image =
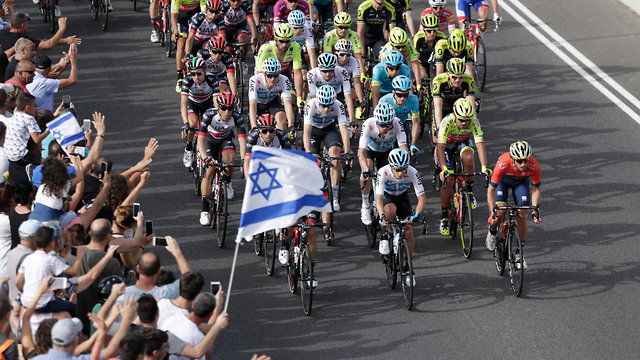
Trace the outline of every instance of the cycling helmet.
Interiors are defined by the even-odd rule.
[[[398,51],[396,50],[392,50],[387,53],[384,60],[386,65],[395,66],[402,64],[404,59],[403,58],[402,54]]]
[[[405,91],[409,91],[410,90],[412,85],[411,82],[410,78],[404,75],[400,75],[393,78],[392,82],[392,86],[393,90]]]
[[[265,73],[280,73],[281,71],[281,65],[278,59],[272,57],[264,60],[262,64],[262,71]]]
[[[231,106],[235,105],[235,95],[230,92],[221,92],[217,98],[217,103],[220,105]]]
[[[204,69],[205,67],[205,61],[203,58],[199,57],[194,57],[189,61],[189,65],[188,68],[191,69]]]
[[[105,277],[100,280],[97,285],[99,295],[106,299],[111,293],[112,285],[120,283],[124,283],[124,279],[122,277],[115,275],[111,275],[106,277]]]
[[[447,2],[447,0],[429,0],[430,7],[431,6],[446,6]]]
[[[461,52],[465,49],[466,43],[466,41],[464,33],[459,29],[454,29],[450,34],[448,40],[449,49],[456,52]]]
[[[274,36],[277,40],[284,41],[290,41],[293,37],[293,31],[290,25],[286,23],[281,23],[275,28],[274,32]]]
[[[396,148],[391,151],[388,157],[389,163],[393,169],[404,168],[408,167],[409,163],[409,153],[405,150],[400,148]]]
[[[317,59],[317,64],[319,68],[326,69],[334,69],[336,65],[337,59],[336,55],[331,53],[322,53]]]
[[[351,17],[348,13],[344,12],[339,12],[341,13],[336,14],[334,18],[334,25],[337,26],[351,26],[352,22],[352,18]]]
[[[220,10],[222,6],[222,0],[207,0],[206,5],[207,9]]]
[[[336,96],[336,92],[334,88],[330,85],[325,84],[325,85],[320,86],[317,92],[317,97],[320,104],[325,105],[331,105],[335,102]]]
[[[340,39],[335,43],[334,47],[335,51],[340,52],[348,52],[352,53],[353,51],[353,45],[351,41],[347,39]]]
[[[275,126],[275,117],[270,114],[266,113],[261,115],[257,118],[257,122],[258,128],[274,128]]]
[[[437,28],[439,23],[439,20],[437,16],[432,14],[427,14],[421,18],[421,23],[422,27],[426,29],[430,29]]]
[[[456,75],[461,75],[464,73],[465,69],[465,64],[464,60],[455,57],[448,60],[446,65],[448,73]]]
[[[395,111],[392,106],[388,103],[384,102],[379,102],[377,106],[375,107],[374,112],[374,117],[378,124],[388,124],[392,123],[392,122],[395,117]]]
[[[390,32],[389,37],[389,41],[394,47],[398,47],[406,45],[406,44],[409,40],[407,34],[402,28],[398,27],[394,27]]]
[[[221,50],[225,48],[226,42],[224,38],[216,35],[211,38],[208,42],[208,47],[210,50],[215,49],[221,49]]]
[[[299,10],[294,10],[289,13],[289,14],[287,18],[289,26],[302,26],[306,23],[306,18],[303,12]]]
[[[456,118],[463,120],[470,120],[475,118],[475,110],[473,105],[469,101],[464,98],[459,98],[461,99],[456,100],[453,106],[453,112]]]
[[[532,150],[528,142],[524,141],[518,141],[511,144],[509,149],[511,158],[515,160],[522,160],[527,159],[531,156]]]

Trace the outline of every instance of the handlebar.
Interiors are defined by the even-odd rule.
[[[308,229],[312,227],[321,227],[330,226],[329,224],[323,223],[304,222],[300,222],[302,223],[297,223],[292,227],[297,227],[301,228]]]
[[[492,218],[496,218],[497,211],[500,210],[505,210],[509,211],[514,210],[534,210],[535,212],[534,214],[532,211],[532,218],[536,218],[538,221],[540,217],[540,210],[539,212],[540,205],[532,206],[531,205],[525,206],[509,206],[511,205],[503,206],[499,206],[495,205],[493,209],[492,214]]]
[[[227,46],[234,47],[238,47],[249,46],[253,44],[250,42],[248,43],[226,43]]]
[[[444,177],[444,181],[442,185],[442,189],[446,189],[447,185],[447,179],[449,176],[462,177],[473,176],[478,175],[482,175],[486,178],[485,179],[484,187],[487,188],[489,184],[489,180],[490,178],[488,174],[481,172],[465,173],[467,172],[457,173],[453,173],[445,172]]]

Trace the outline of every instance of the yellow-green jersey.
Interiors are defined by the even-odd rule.
[[[412,41],[407,41],[403,50],[401,51],[405,60],[408,58],[411,62],[415,62],[419,60],[419,55],[415,48],[411,42]],[[396,48],[388,41],[380,51],[379,57],[380,61],[384,61],[386,54]]]
[[[281,73],[286,73],[291,67],[295,70],[300,69],[302,64],[301,49],[300,45],[295,42],[291,42],[288,49],[286,51],[282,59],[278,55],[276,41],[272,40],[262,45],[259,50],[257,58],[257,68],[258,72],[262,72],[262,64],[264,60],[271,57],[276,58],[280,61],[282,68]]]
[[[465,141],[472,133],[475,144],[483,142],[483,133],[481,127],[477,118],[470,121],[468,126],[466,129],[462,129],[457,126],[454,114],[450,114],[442,120],[438,133],[438,137],[437,144],[458,143]]]
[[[444,33],[440,31],[436,31],[436,35],[431,47],[426,38],[426,34],[423,30],[419,30],[416,34],[413,39],[414,48],[415,48],[419,55],[419,59],[422,66],[427,66],[430,58],[435,49],[435,46],[439,40],[446,39],[448,38]]]
[[[197,11],[198,4],[202,12],[206,11],[206,0],[171,0],[171,13],[175,13],[184,12],[188,13],[190,12]]]
[[[337,33],[337,29],[333,29],[325,35],[323,43],[323,52],[327,52],[331,53],[333,52],[333,48],[336,43],[340,38]],[[353,46],[354,50],[354,54],[362,54],[362,46],[359,38],[358,37],[357,32],[353,31],[354,30],[349,29],[348,33],[345,39],[350,40]]]
[[[441,64],[445,65],[448,60],[454,57],[453,54],[449,50],[449,45],[447,39],[443,39],[438,41],[435,46],[435,64]],[[467,41],[465,48],[460,55],[455,57],[465,60],[465,63],[473,64],[473,45]]]

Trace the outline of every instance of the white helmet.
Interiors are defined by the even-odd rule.
[[[510,144],[510,156],[515,160],[523,160],[527,159],[531,156],[532,150],[529,144],[525,141],[518,141]]]
[[[447,2],[447,0],[429,0],[430,7],[431,6],[446,6]]]

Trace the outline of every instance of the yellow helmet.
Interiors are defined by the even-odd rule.
[[[274,36],[277,40],[286,41],[290,41],[293,37],[294,36],[293,31],[290,25],[286,23],[281,23],[275,28],[274,32]]]
[[[432,14],[428,14],[424,16],[423,16],[421,20],[421,24],[423,28],[428,29],[433,29],[438,27],[439,21],[437,16]]]
[[[346,26],[351,26],[352,22],[352,18],[351,17],[348,13],[344,12],[339,12],[341,13],[336,14],[334,18],[334,25],[337,26],[343,26],[348,27]]]
[[[405,46],[409,39],[406,32],[401,28],[399,27],[394,27],[391,31],[389,35],[389,42],[395,47]]]
[[[464,98],[459,98],[461,99],[456,100],[453,106],[453,112],[455,117],[461,120],[471,120],[475,118],[475,110],[473,105],[469,101]]]
[[[454,29],[450,34],[448,39],[448,43],[450,50],[457,52],[461,52],[465,49],[466,45],[466,39],[464,34],[462,30],[458,29]]]
[[[448,74],[449,73],[456,75],[461,75],[464,73],[465,69],[465,65],[464,60],[455,57],[448,60],[446,66]]]

